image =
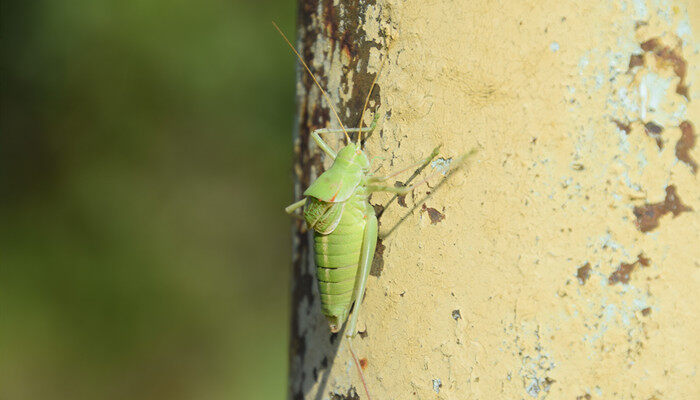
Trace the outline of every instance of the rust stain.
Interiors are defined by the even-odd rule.
[[[647,307],[643,309],[642,308],[641,312],[643,316],[647,316],[650,315],[651,311],[651,308],[649,307]]]
[[[677,159],[691,167],[693,174],[696,174],[698,165],[696,161],[690,156],[689,151],[694,148],[696,141],[696,136],[693,124],[689,121],[684,121],[679,125],[682,135],[676,145],[675,152]]]
[[[591,266],[589,262],[586,262],[585,264],[577,269],[577,276],[578,280],[581,285],[584,285],[587,280],[588,280],[590,276]]]
[[[427,212],[430,218],[432,224],[434,225],[440,222],[445,219],[445,215],[434,208],[428,207],[424,204],[423,204],[421,210]]]
[[[367,358],[361,358],[360,360],[359,358],[359,363],[363,371],[365,370],[368,364],[368,362]]]
[[[636,218],[635,224],[641,232],[648,232],[658,227],[660,218],[664,215],[670,212],[676,217],[683,212],[693,211],[692,208],[682,203],[676,192],[675,185],[671,185],[666,188],[666,196],[663,202],[647,204],[640,206],[636,206],[633,211]]]
[[[609,285],[613,285],[619,282],[626,284],[628,283],[631,277],[631,273],[635,270],[638,265],[645,267],[649,266],[650,260],[641,253],[638,256],[637,260],[632,263],[621,263],[617,269],[609,276]]]
[[[663,44],[659,38],[653,38],[639,44],[643,51],[653,53],[657,60],[657,64],[663,66],[671,66],[676,76],[680,77],[680,80],[676,88],[676,93],[683,96],[689,101],[688,86],[685,80],[687,72],[687,63],[682,54],[681,43],[678,39],[678,44],[673,48]]]

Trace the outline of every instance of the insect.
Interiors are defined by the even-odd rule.
[[[372,90],[381,71],[381,66],[373,81],[363,107],[358,128],[345,128],[328,96],[294,47],[273,21],[274,26],[294,52],[328,102],[342,129],[320,129],[310,133],[313,140],[325,154],[333,160],[332,166],[320,175],[312,185],[302,194],[306,197],[285,208],[286,213],[294,215],[298,209],[303,208],[303,217],[314,236],[314,250],[322,312],[328,320],[332,332],[338,332],[347,319],[353,305],[353,310],[345,331],[345,337],[352,338],[357,334],[356,325],[377,241],[378,224],[374,209],[368,201],[369,195],[374,192],[390,192],[401,196],[411,191],[415,185],[396,187],[385,184],[390,178],[420,165],[427,166],[438,154],[439,146],[427,157],[395,173],[385,176],[374,176],[370,171],[370,160],[362,149],[362,121]],[[348,144],[337,152],[321,138],[322,134],[341,134],[345,135]],[[369,399],[369,394],[356,356],[350,347],[351,352]],[[366,131],[371,132],[377,125],[378,113]],[[359,133],[355,143],[350,140],[349,133]]]

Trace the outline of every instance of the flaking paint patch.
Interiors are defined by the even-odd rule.
[[[433,225],[437,224],[445,219],[445,215],[436,209],[431,207],[429,207],[424,204],[423,203],[421,210],[421,211],[425,212],[429,216],[430,222]]]
[[[589,278],[590,276],[591,266],[589,262],[587,262],[582,266],[577,269],[577,273],[576,275],[578,280],[581,285],[584,285]]]
[[[674,219],[682,213],[694,211],[693,209],[682,202],[677,193],[675,185],[671,185],[666,188],[666,195],[663,202],[649,203],[635,207],[633,212],[636,218],[635,226],[642,232],[648,232],[656,229],[659,225],[661,217],[669,213],[673,215]]]
[[[640,253],[635,261],[631,262],[621,262],[615,271],[611,273],[608,279],[608,284],[613,285],[619,283],[626,284],[630,282],[632,272],[634,272],[637,267],[645,267],[649,266],[650,260],[643,255],[643,253]]]
[[[694,174],[697,172],[698,165],[694,158],[691,155],[691,151],[695,148],[696,140],[696,135],[694,125],[689,121],[683,121],[679,126],[681,133],[681,137],[678,141],[675,148],[675,153],[678,160],[688,165]]]

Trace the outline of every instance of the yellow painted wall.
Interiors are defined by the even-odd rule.
[[[369,71],[375,72],[387,43],[392,43],[380,80],[380,133],[366,142],[369,155],[383,157],[381,174],[422,157],[441,142],[445,159],[477,147],[477,155],[427,200],[425,209],[409,210],[439,179],[407,196],[405,208],[394,202],[381,217],[380,234],[388,232],[402,218],[407,217],[379,246],[382,268],[370,276],[359,325],[367,332],[353,341],[356,352],[366,360],[365,376],[373,399],[700,399],[698,315],[700,308],[700,187],[697,174],[700,150],[694,143],[700,127],[700,4],[692,1],[546,1],[507,2],[389,0],[366,7],[365,39],[378,45],[369,52]],[[298,323],[293,334],[304,338],[304,349],[292,349],[291,395],[309,399],[346,398],[366,398],[344,340],[330,337],[316,300],[293,306]],[[327,39],[318,39],[317,66],[326,66],[329,91],[342,108],[352,90],[340,84],[344,59],[326,51]],[[372,204],[386,204],[391,196],[374,195]]]

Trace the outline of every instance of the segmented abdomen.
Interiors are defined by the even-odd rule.
[[[314,236],[315,256],[321,301],[322,311],[325,316],[338,318],[338,324],[343,324],[353,300],[353,292],[359,261],[365,225],[366,197],[355,195],[347,201],[341,218],[337,226],[332,233],[326,235],[315,232]]]

